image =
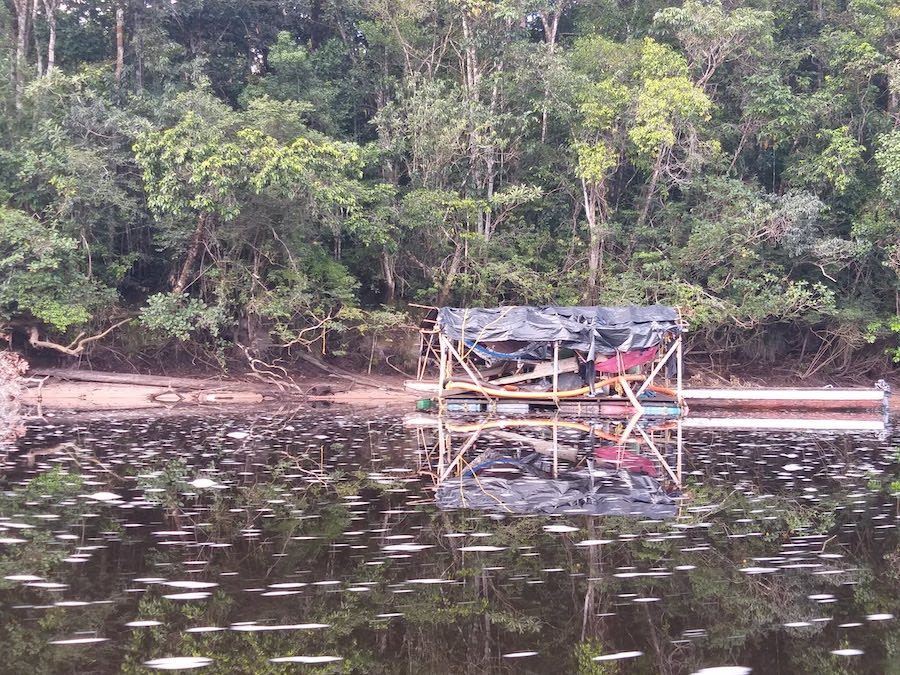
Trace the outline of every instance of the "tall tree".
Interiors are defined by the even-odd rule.
[[[15,109],[21,109],[26,77],[26,58],[28,39],[31,27],[33,0],[12,0],[15,14],[15,25],[16,29],[14,65],[15,81]]]
[[[47,52],[46,73],[48,76],[52,74],[55,68],[56,56],[57,26],[57,13],[60,7],[61,0],[42,0],[48,27],[48,37]]]

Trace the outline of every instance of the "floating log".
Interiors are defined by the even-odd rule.
[[[21,398],[23,404],[55,410],[118,410],[159,408],[177,405],[202,405],[255,404],[264,402],[265,398],[262,393],[251,391],[220,390],[178,391],[166,387],[84,382],[68,384],[52,384],[25,390]]]

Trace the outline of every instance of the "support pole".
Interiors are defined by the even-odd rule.
[[[673,345],[671,345],[664,356],[651,371],[636,393],[638,397],[652,384],[655,377],[669,360],[673,354],[678,352],[678,345],[680,341],[680,336]]]
[[[558,426],[556,418],[552,427],[553,449],[553,476],[555,480],[558,476]]]
[[[450,353],[459,363],[472,380],[474,384],[480,384],[484,378],[480,378],[465,361],[461,355],[451,343],[447,340],[447,347]],[[490,402],[493,400],[491,396],[483,390],[478,393],[480,393]]]
[[[679,405],[683,407],[683,338],[680,334],[676,343],[677,347],[676,358],[676,376],[677,380],[676,391]]]
[[[417,363],[416,377],[417,381],[421,381],[423,379],[423,375],[425,368],[425,363],[427,356],[425,338],[424,334],[420,329],[419,336],[419,355]]]
[[[441,414],[444,410],[444,390],[447,379],[447,351],[445,339],[443,335],[439,335],[440,354],[439,373],[438,387],[439,407],[439,411]]]
[[[559,385],[558,381],[559,375],[559,341],[555,341],[554,344],[553,369],[553,399],[556,406],[559,407],[559,400],[557,394],[559,390]]]
[[[481,428],[477,429],[463,445],[459,452],[453,460],[440,475],[439,483],[447,479],[450,475],[455,467],[462,461],[465,454],[467,452],[472,448],[480,436],[481,434]]]
[[[637,424],[642,416],[642,411],[639,410],[631,417],[622,435],[618,440],[619,445],[624,449],[624,445],[628,440]]]
[[[438,420],[438,424],[437,428],[439,453],[438,460],[437,473],[438,477],[442,476],[445,469],[445,464],[449,458],[449,454],[452,450],[452,436],[446,429],[443,422],[443,417],[439,413]]]
[[[644,409],[631,389],[629,383],[625,377],[619,377],[619,383],[627,397],[635,408],[636,414],[640,416],[644,413]]]
[[[677,453],[676,464],[677,483],[681,488],[682,482],[683,450],[683,429],[682,420],[678,418],[677,423],[676,446]]]
[[[680,488],[680,480],[676,475],[676,474],[669,465],[665,458],[658,449],[653,441],[649,436],[642,428],[638,427],[637,430],[644,439],[647,444],[656,456],[665,470]]]

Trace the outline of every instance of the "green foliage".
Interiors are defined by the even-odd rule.
[[[83,477],[79,474],[70,473],[58,465],[47,471],[42,473],[28,481],[24,494],[30,498],[55,499],[73,496],[79,494],[83,487]]]
[[[900,314],[882,321],[871,321],[866,325],[865,334],[866,341],[871,344],[880,341],[887,343],[886,352],[893,362],[900,364]]]
[[[795,170],[800,182],[813,188],[830,189],[839,195],[852,187],[857,179],[856,173],[861,167],[865,148],[850,136],[849,128],[845,126],[834,130],[825,130],[818,133],[816,138],[826,144],[808,157],[798,161]]]
[[[81,270],[81,258],[77,241],[64,235],[57,229],[19,211],[0,207],[0,308],[0,317],[8,318],[26,313],[64,333],[70,326],[87,324],[95,312],[101,311],[111,299],[107,289],[85,275]]]
[[[159,331],[166,335],[182,340],[188,340],[194,331],[204,330],[215,336],[226,321],[226,316],[223,308],[218,306],[208,306],[199,299],[179,293],[161,293],[148,297],[146,306],[141,310],[140,323],[147,328]]]
[[[3,322],[57,334],[107,326],[108,317],[140,309],[144,326],[194,347],[223,353],[236,343],[282,344],[323,330],[338,342],[383,325],[372,313],[410,301],[457,305],[584,301],[588,276],[597,302],[677,302],[694,322],[696,347],[716,355],[747,351],[750,358],[804,358],[849,372],[861,351],[873,370],[888,368],[896,346],[893,326],[900,287],[900,134],[895,129],[900,100],[900,66],[895,47],[900,15],[888,2],[727,4],[719,0],[629,5],[572,2],[316,3],[308,11],[286,12],[275,3],[214,1],[127,5],[125,64],[115,73],[115,3],[75,3],[58,12],[57,64],[52,74],[37,71],[36,44],[46,65],[48,23],[39,11],[17,93],[14,78],[0,81],[0,316]],[[15,19],[6,8],[0,18],[0,64],[15,76]]]
[[[885,198],[895,201],[900,197],[900,131],[893,131],[878,138],[877,147],[874,158],[877,166],[881,173],[879,188]]]
[[[617,154],[605,141],[600,140],[592,145],[582,144],[575,145],[578,158],[578,165],[577,172],[579,176],[590,182],[603,182],[607,177],[610,171],[616,167],[618,162]]]

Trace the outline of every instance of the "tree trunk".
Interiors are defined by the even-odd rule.
[[[38,31],[34,28],[37,26],[37,19],[40,7],[38,0],[32,0],[31,18],[32,32],[32,37],[34,45],[36,62],[36,74],[38,78],[42,77],[44,73],[43,58],[43,52],[38,35]]]
[[[187,253],[179,274],[173,286],[173,293],[181,293],[188,284],[195,262],[198,256],[206,228],[208,216],[207,214],[201,214],[199,218],[188,247]]]
[[[456,246],[451,263],[444,281],[438,294],[437,301],[437,305],[443,305],[449,296],[451,288],[459,269],[462,259],[464,248],[463,243],[456,243]]]
[[[544,34],[544,41],[551,56],[555,53],[556,49],[557,35],[560,17],[566,6],[566,2],[560,2],[557,8],[549,15],[545,12],[541,12],[540,15],[542,21]],[[545,83],[544,99],[542,109],[541,140],[542,143],[546,142],[548,126],[548,103],[550,96],[549,83]]]
[[[15,71],[15,108],[21,111],[25,80],[26,52],[30,20],[30,0],[13,0],[16,14],[16,43],[14,67]]]
[[[382,269],[385,283],[385,303],[389,305],[393,305],[396,297],[396,280],[394,270],[394,262],[391,255],[386,251],[382,249],[381,258]]]
[[[474,42],[474,37],[468,16],[464,10],[462,13],[462,22],[463,34],[465,43],[464,48],[464,73],[466,86],[470,100],[477,100],[480,81],[480,74],[477,59],[477,54]]]
[[[116,25],[115,29],[116,35],[116,54],[115,79],[117,90],[120,86],[124,68],[124,49],[125,39],[124,7],[120,4],[116,8]]]
[[[49,32],[48,40],[46,74],[48,76],[52,74],[55,66],[55,60],[57,19],[56,14],[58,0],[43,0]]]
[[[648,187],[644,203],[637,222],[637,227],[642,227],[646,222],[649,215],[650,207],[653,199],[655,195],[662,169],[665,152],[664,148],[660,148],[654,167]]]
[[[588,222],[590,239],[589,243],[588,276],[584,294],[584,300],[586,304],[594,304],[597,299],[597,289],[603,263],[605,213],[604,200],[604,186],[592,184],[590,185],[582,178],[583,202],[586,218]]]

